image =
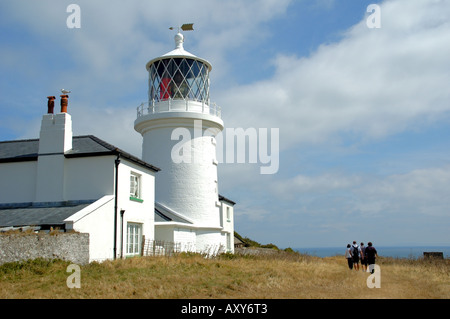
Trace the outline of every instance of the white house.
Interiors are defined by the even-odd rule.
[[[92,135],[73,136],[71,115],[67,112],[68,95],[61,95],[61,112],[54,114],[54,96],[48,97],[47,114],[43,115],[39,139],[8,141],[0,142],[0,230],[23,227],[32,227],[41,231],[58,228],[62,231],[76,231],[89,234],[89,261],[98,261],[141,254],[143,246],[142,239],[172,242],[180,244],[180,250],[213,253],[224,251],[234,252],[234,202],[220,195],[218,185],[215,135],[224,128],[219,108],[211,104],[209,98],[209,73],[212,68],[210,63],[184,50],[182,34],[175,35],[176,49],[147,63],[149,75],[149,102],[138,107],[138,116],[133,127],[143,135],[142,160]],[[182,158],[173,158],[182,154]]]
[[[154,208],[155,174],[159,169],[93,136],[72,136],[72,123],[70,114],[66,112],[67,106],[67,95],[61,95],[62,112],[54,115],[51,110],[54,97],[49,97],[49,113],[43,115],[39,139],[0,142],[0,228],[4,229],[31,226],[38,230],[45,230],[58,228],[62,231],[72,230],[90,234],[89,254],[91,262],[140,254],[142,235],[149,239],[154,239]]]

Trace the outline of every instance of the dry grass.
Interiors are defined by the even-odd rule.
[[[68,262],[38,260],[21,263],[11,263],[0,266],[0,298],[147,298],[163,298],[167,299],[192,298],[262,299],[267,298],[287,299],[306,298],[405,298],[446,299],[450,298],[450,260],[441,261],[380,259],[378,263],[381,269],[381,288],[368,288],[366,282],[368,274],[349,270],[343,257],[320,258],[295,254],[287,254],[283,257],[239,257],[226,255],[215,259],[206,259],[200,256],[152,257],[141,257],[91,264],[81,267],[81,289],[68,288],[66,284]]]

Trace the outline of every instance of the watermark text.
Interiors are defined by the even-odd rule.
[[[367,16],[366,23],[367,27],[371,29],[378,28],[376,29],[381,28],[381,8],[379,5],[375,4],[370,4],[367,8],[366,12],[371,13],[368,17]]]
[[[379,265],[375,264],[371,264],[370,266],[369,264],[369,272],[371,272],[371,275],[369,275],[366,281],[367,287],[370,288],[381,288],[381,269]]]
[[[81,288],[81,270],[79,265],[75,264],[70,264],[65,271],[72,274],[67,277],[66,283],[68,288],[72,289],[73,288]]]
[[[195,120],[193,134],[192,131],[184,127],[180,127],[173,130],[170,139],[180,141],[173,146],[171,153],[171,158],[174,163],[199,163],[210,160],[214,160],[218,163],[249,163],[253,164],[260,163],[260,174],[274,174],[278,172],[279,166],[279,128],[271,128],[269,133],[269,128],[248,128],[244,130],[243,128],[226,128],[224,133],[220,130],[209,128],[203,129],[201,120]],[[216,155],[216,159],[209,159],[212,153],[205,150],[210,144],[214,145],[213,150]]]
[[[71,4],[67,6],[66,11],[68,13],[72,13],[67,17],[66,22],[67,28],[71,29],[76,28],[81,28],[81,9],[79,5],[75,4]]]

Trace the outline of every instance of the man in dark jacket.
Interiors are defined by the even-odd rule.
[[[368,247],[366,247],[365,252],[365,253],[367,257],[367,261],[369,265],[369,268],[371,271],[372,274],[374,271],[374,267],[372,266],[371,268],[371,265],[374,265],[377,257],[378,257],[377,252],[377,250],[373,246],[371,242],[368,242]]]

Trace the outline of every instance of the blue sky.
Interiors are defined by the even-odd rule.
[[[306,247],[343,246],[352,241],[371,241],[376,245],[450,245],[450,133],[450,1],[428,0],[296,0],[172,1],[170,7],[159,1],[0,1],[0,141],[38,137],[41,117],[46,111],[46,96],[58,95],[61,88],[71,89],[69,111],[72,115],[74,135],[92,134],[140,157],[141,137],[133,128],[137,106],[147,98],[147,73],[144,65],[151,59],[172,50],[174,32],[168,28],[193,21],[195,31],[185,33],[185,49],[211,62],[211,100],[221,106],[226,128],[279,128],[280,164],[277,174],[260,175],[259,164],[235,164],[223,163],[219,165],[219,192],[235,201],[235,227],[238,232],[262,243],[274,243],[281,247]],[[67,5],[77,3],[81,10],[81,29],[67,29]],[[380,4],[381,28],[369,29],[366,24],[368,4]]]

